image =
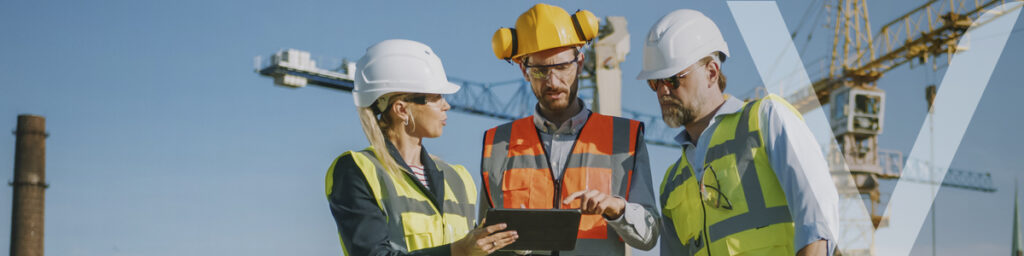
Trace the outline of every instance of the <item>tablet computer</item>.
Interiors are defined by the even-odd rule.
[[[515,230],[519,236],[518,240],[500,250],[535,250],[550,251],[573,250],[575,247],[581,215],[580,209],[492,209],[487,212],[486,219],[487,225],[502,223],[507,223],[507,230]]]

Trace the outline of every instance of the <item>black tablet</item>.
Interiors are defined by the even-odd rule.
[[[487,225],[502,223],[507,223],[507,230],[515,230],[520,237],[514,242],[501,250],[530,250],[553,251],[574,250],[581,216],[580,209],[492,209],[487,212],[486,219]]]

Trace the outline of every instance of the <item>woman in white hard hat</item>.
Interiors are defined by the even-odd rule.
[[[496,232],[507,228],[504,223],[474,228],[477,193],[473,180],[467,170],[461,165],[451,165],[428,153],[421,143],[423,138],[435,138],[441,136],[446,119],[446,111],[451,108],[441,95],[455,93],[460,86],[448,82],[440,60],[427,45],[414,41],[394,39],[380,42],[368,48],[366,53],[356,65],[354,97],[364,132],[371,146],[361,151],[347,151],[337,158],[329,169],[326,178],[326,192],[332,214],[336,221],[343,250],[346,255],[486,255],[514,242],[518,236],[515,231]]]

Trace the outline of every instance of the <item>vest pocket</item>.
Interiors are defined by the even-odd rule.
[[[503,208],[531,208],[530,201],[531,196],[530,191],[531,182],[534,180],[536,169],[510,169],[504,173],[503,181],[501,187],[503,194]]]
[[[418,250],[420,249],[433,247],[435,246],[430,246],[432,238],[430,233],[418,233],[416,234],[409,234],[405,235],[405,241],[409,250],[412,251]]]
[[[691,178],[687,180],[680,186],[673,190],[668,198],[662,213],[671,218],[675,229],[681,243],[685,243],[692,238],[696,238],[700,233],[703,228],[703,211],[700,204],[700,195],[695,180]]]
[[[425,215],[421,213],[405,212],[401,214],[402,226],[407,249],[411,251],[438,246],[440,245],[441,240],[434,237],[441,238],[444,230],[440,227],[441,219],[441,215]]]

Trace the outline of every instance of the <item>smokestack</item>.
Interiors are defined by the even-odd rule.
[[[44,240],[44,193],[48,185],[45,180],[45,140],[48,136],[45,129],[45,117],[32,115],[18,115],[17,131],[13,132],[16,136],[16,146],[14,166],[14,181],[9,183],[13,188],[13,203],[11,233],[10,256],[42,256]]]

